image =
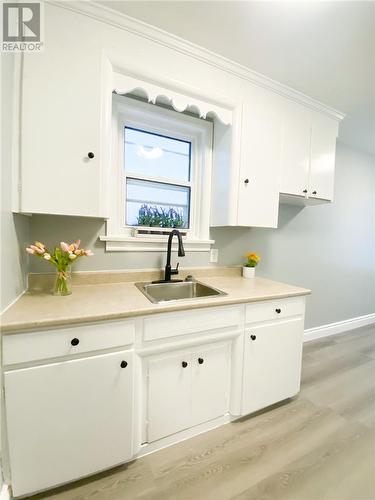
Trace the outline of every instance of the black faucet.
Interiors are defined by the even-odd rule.
[[[185,253],[181,233],[177,229],[173,229],[170,233],[168,238],[167,251],[167,260],[165,270],[164,282],[168,282],[172,281],[171,278],[172,275],[178,275],[178,269],[179,265],[178,263],[175,269],[171,269],[171,253],[173,236],[177,235],[178,241],[178,256],[181,257],[185,256]],[[175,281],[182,281],[180,280],[172,280]]]

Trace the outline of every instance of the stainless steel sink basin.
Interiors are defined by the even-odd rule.
[[[168,301],[172,301],[203,298],[228,295],[226,293],[197,281],[191,282],[183,282],[161,283],[135,283],[136,287],[153,303],[159,303]]]

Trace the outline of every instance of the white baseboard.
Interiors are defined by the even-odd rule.
[[[313,328],[307,329],[304,332],[304,342],[308,342],[317,339],[328,336],[339,334],[344,332],[350,330],[369,325],[375,323],[375,313],[365,315],[321,326]]]
[[[4,483],[0,491],[0,500],[8,500],[10,499],[10,495],[9,486],[5,484]]]

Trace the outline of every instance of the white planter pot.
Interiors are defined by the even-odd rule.
[[[243,271],[242,274],[244,278],[254,278],[255,276],[255,267],[247,267],[243,266],[242,271]]]

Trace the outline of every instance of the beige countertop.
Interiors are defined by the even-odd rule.
[[[151,303],[135,286],[133,282],[102,283],[96,284],[81,284],[74,286],[72,295],[62,297],[54,296],[49,293],[41,291],[29,291],[22,296],[1,316],[1,329],[3,333],[14,333],[21,331],[112,319],[117,319],[166,312],[218,306],[310,294],[310,290],[258,277],[251,279],[245,279],[237,275],[211,276],[201,276],[197,277],[200,281],[226,292],[225,296],[177,301],[158,304]],[[144,282],[144,274],[140,280]]]

